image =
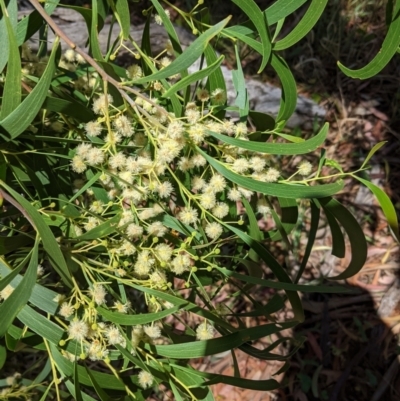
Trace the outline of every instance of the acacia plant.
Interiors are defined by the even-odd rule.
[[[355,217],[332,196],[341,191],[345,177],[360,181],[375,193],[396,236],[398,232],[396,213],[385,192],[359,175],[382,144],[376,145],[358,170],[347,172],[320,150],[318,162],[304,156],[294,172],[286,168],[282,161],[312,152],[323,146],[329,127],[324,123],[313,137],[292,136],[284,125],[296,108],[296,82],[280,51],[295,45],[311,30],[323,12],[328,0],[311,0],[303,17],[287,36],[279,35],[286,18],[307,2],[278,0],[263,12],[253,0],[231,0],[249,20],[240,25],[231,25],[229,17],[213,25],[202,0],[190,10],[182,10],[165,0],[151,0],[151,7],[143,10],[136,0],[92,0],[91,9],[64,5],[81,14],[87,23],[88,49],[79,48],[52,19],[52,13],[61,5],[58,0],[29,0],[34,10],[22,19],[18,19],[18,0],[0,0],[0,96],[0,191],[2,206],[0,213],[0,367],[6,368],[11,357],[21,361],[14,376],[0,378],[0,399],[144,400],[153,392],[172,392],[175,400],[213,400],[210,384],[225,383],[256,390],[271,390],[280,386],[274,379],[258,381],[242,378],[233,352],[237,348],[255,358],[273,360],[285,358],[273,351],[284,341],[291,343],[291,354],[303,343],[299,338],[278,337],[265,350],[254,347],[252,342],[296,326],[304,317],[299,292],[337,292],[343,289],[321,282],[299,284],[313,246],[321,212],[332,230],[334,256],[345,257],[344,234],[348,237],[351,253],[349,266],[331,281],[345,279],[360,271],[367,256],[367,242]],[[239,54],[243,45],[260,54],[260,72],[270,65],[280,79],[283,94],[277,117],[251,111]],[[350,77],[365,79],[379,72],[397,51],[400,35],[399,0],[388,14],[388,33],[380,52],[370,64],[357,71],[338,65]],[[271,247],[292,253],[292,234],[298,223],[300,205],[309,219],[306,248],[295,253],[298,272],[280,264]],[[213,45],[220,39],[233,42],[238,62],[233,75],[237,96],[234,104],[228,104],[225,82],[221,69],[224,57],[217,55]],[[191,359],[231,351],[235,371],[233,377],[193,369]],[[103,53],[97,37],[108,15],[121,31]],[[196,38],[185,50],[168,15],[172,8]],[[215,301],[222,290],[234,299],[245,298],[254,310],[245,314]],[[147,17],[141,43],[134,42],[130,35],[130,9]],[[153,23],[162,25],[169,39],[161,53],[153,54],[151,40]],[[276,314],[288,300],[294,317],[281,322]],[[245,316],[263,317],[265,324],[246,328]],[[131,65],[123,67],[117,64],[120,51],[131,54]],[[276,295],[263,301],[256,293],[266,287]],[[28,40],[39,30],[39,46],[33,51]],[[200,58],[201,70],[188,74],[188,68]],[[49,50],[47,36],[52,30],[56,38]],[[30,355],[31,365],[21,363]]]

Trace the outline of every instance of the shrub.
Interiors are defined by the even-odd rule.
[[[1,1],[0,33],[6,37],[0,57],[2,99],[0,112],[1,158],[0,181],[2,205],[1,217],[0,308],[0,368],[12,351],[42,355],[35,364],[36,378],[14,376],[0,382],[3,388],[0,398],[65,399],[70,395],[76,399],[144,399],[160,386],[173,392],[175,399],[212,399],[210,384],[225,383],[256,390],[270,390],[279,387],[274,379],[258,381],[199,371],[190,366],[191,359],[231,351],[238,348],[256,358],[275,359],[274,349],[282,343],[281,338],[262,351],[250,343],[294,326],[305,318],[298,292],[334,292],[343,290],[332,285],[299,283],[313,245],[321,212],[325,213],[334,238],[333,255],[344,257],[344,230],[351,245],[351,260],[346,270],[332,280],[346,279],[361,270],[368,250],[363,232],[353,215],[332,196],[342,190],[344,177],[358,179],[376,194],[395,234],[398,230],[395,211],[385,192],[359,176],[382,143],[375,146],[359,169],[347,173],[322,150],[317,164],[305,157],[291,173],[282,162],[282,156],[306,155],[322,146],[329,130],[326,123],[308,140],[291,135],[284,125],[297,106],[296,82],[279,51],[294,45],[312,29],[328,1],[312,1],[304,17],[286,37],[278,39],[285,18],[301,6],[305,1],[292,2],[284,8],[279,0],[262,13],[253,0],[232,0],[249,19],[241,25],[230,25],[229,17],[212,26],[202,0],[188,13],[172,6],[196,37],[193,43],[184,51],[167,12],[157,0],[151,0],[141,45],[131,39],[128,0],[94,0],[91,9],[69,6],[87,21],[89,52],[75,46],[50,17],[59,2],[32,3],[36,10],[17,23],[17,0]],[[239,52],[242,42],[261,55],[260,71],[271,65],[282,82],[282,101],[276,118],[250,110]],[[291,250],[291,236],[297,223],[300,205],[306,205],[311,215],[308,241],[296,275],[281,265],[269,248],[275,243]],[[366,67],[353,71],[340,65],[345,74],[364,79],[380,71],[398,48],[398,3],[381,53]],[[219,37],[234,41],[238,63],[233,77],[237,94],[235,104],[227,104],[226,86],[220,68],[224,58],[216,54],[213,45]],[[253,311],[244,315],[215,301],[226,285],[253,304]],[[98,42],[98,30],[109,12],[120,27],[120,35],[103,55]],[[162,53],[153,55],[150,40],[153,20],[164,27],[170,39]],[[282,323],[273,317],[288,299],[294,318]],[[136,60],[126,68],[116,65],[118,52],[124,47]],[[242,316],[265,316],[270,323],[246,328]],[[251,295],[264,287],[274,290],[275,296],[262,304]],[[27,41],[39,28],[42,41],[37,54],[28,48]],[[58,37],[46,55],[46,34],[50,29],[69,46],[62,49]],[[187,70],[199,57],[204,63],[199,71],[189,74]],[[263,264],[269,268],[276,279],[264,279]],[[285,338],[296,349],[303,342],[298,338]],[[260,221],[274,221],[273,229],[260,228]]]

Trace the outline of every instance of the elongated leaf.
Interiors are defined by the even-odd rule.
[[[4,365],[7,358],[7,352],[6,348],[2,345],[0,345],[0,369],[2,369]]]
[[[300,143],[266,143],[250,141],[245,141],[231,137],[227,135],[218,134],[211,131],[207,131],[208,134],[223,142],[227,143],[236,147],[242,148],[253,151],[263,153],[279,155],[288,155],[305,154],[315,150],[325,141],[329,128],[329,124],[325,123],[323,127],[318,134],[313,137],[312,138]]]
[[[318,200],[327,214],[330,213],[335,217],[345,230],[348,236],[350,242],[351,252],[351,260],[345,271],[334,277],[330,277],[330,279],[337,280],[346,279],[358,273],[365,263],[367,255],[367,243],[363,232],[360,226],[352,214],[342,205],[337,201],[331,198],[326,198]]]
[[[7,1],[6,5],[3,0],[1,1],[0,16],[0,73],[2,73],[4,68],[7,63],[10,52],[10,47],[9,30],[10,26],[15,41],[15,36],[16,28],[18,17],[18,9],[16,1]]]
[[[75,400],[78,401],[83,401],[82,393],[81,392],[79,376],[78,367],[78,363],[76,360],[74,363],[74,372],[73,376],[74,382],[74,393],[73,395]]]
[[[81,104],[77,101],[72,102],[64,99],[60,99],[55,97],[47,96],[43,104],[43,108],[48,110],[61,113],[75,118],[80,122],[88,122],[94,119],[95,116],[92,110]]]
[[[0,281],[0,291],[4,289],[7,285],[11,283],[17,275],[18,275],[25,265],[25,263],[20,263],[20,265],[16,268],[10,272],[9,268],[8,268],[5,263],[1,258],[0,260],[0,277],[3,277]],[[5,273],[7,275],[4,277]]]
[[[361,167],[359,168],[362,169],[367,165],[369,161],[377,151],[387,143],[387,141],[381,141],[373,146],[373,147],[368,154]]]
[[[249,341],[256,340],[288,328],[293,327],[294,323],[292,322],[285,322],[278,325],[274,324],[267,324],[256,327],[247,328],[219,338],[209,340],[170,345],[150,345],[146,344],[145,347],[150,350],[154,350],[158,355],[170,358],[179,359],[185,359],[201,357],[216,354],[236,348]]]
[[[279,56],[272,52],[271,65],[277,73],[281,82],[282,89],[282,93],[280,105],[280,109],[276,121],[277,123],[281,121],[287,121],[296,109],[297,99],[297,88],[296,83],[292,74],[286,62]]]
[[[240,120],[247,119],[249,111],[249,102],[248,93],[246,88],[246,84],[241,64],[241,60],[239,54],[237,45],[235,45],[235,49],[237,69],[232,71],[232,76],[234,85],[237,95],[236,94],[235,104],[239,109]]]
[[[287,17],[303,5],[308,0],[277,0],[270,6],[264,11],[268,25],[272,25],[276,23],[280,20]]]
[[[336,183],[320,185],[311,187],[309,186],[293,185],[285,183],[280,184],[276,183],[266,183],[241,176],[228,169],[221,163],[197,147],[197,150],[208,162],[212,167],[230,181],[244,188],[268,195],[292,199],[309,198],[320,198],[332,195],[340,191],[343,187],[343,182],[340,181]]]
[[[38,241],[36,241],[32,251],[31,257],[28,268],[21,282],[13,291],[9,296],[0,306],[0,338],[4,336],[9,327],[22,308],[25,306],[29,299],[36,281],[38,262]]]
[[[288,48],[292,46],[298,42],[309,33],[314,26],[318,21],[324,10],[329,0],[312,0],[306,12],[300,22],[298,22],[294,29],[284,38],[278,41],[274,46],[274,50],[283,50]]]
[[[206,372],[201,372],[196,370],[190,369],[186,367],[174,364],[170,364],[176,369],[186,371],[200,377],[210,380],[205,384],[210,385],[219,383],[223,383],[243,388],[255,390],[265,391],[269,391],[274,389],[279,388],[279,383],[275,380],[271,379],[267,380],[257,380],[243,379],[238,377],[234,377],[212,373]]]
[[[373,77],[381,71],[389,62],[398,50],[400,43],[400,1],[394,1],[394,9],[392,15],[393,17],[390,23],[389,28],[380,50],[376,56],[367,65],[362,68],[357,70],[353,70],[344,66],[339,61],[338,64],[339,68],[348,76],[353,78],[366,79]]]
[[[296,199],[290,199],[278,197],[279,205],[281,210],[281,214],[280,221],[284,229],[285,233],[290,233],[295,227],[297,223],[298,219],[298,207]],[[267,234],[271,241],[275,241],[280,240],[282,236],[279,231],[268,231]]]
[[[396,210],[388,195],[380,188],[376,185],[369,181],[361,178],[357,176],[353,175],[353,177],[360,181],[364,185],[371,190],[371,191],[375,196],[379,203],[385,216],[392,231],[398,241],[400,242],[399,225]]]
[[[242,9],[242,10],[250,19],[254,25],[261,39],[262,51],[261,50],[262,60],[261,65],[258,72],[259,73],[263,71],[267,64],[271,55],[272,47],[267,24],[264,15],[256,3],[252,0],[232,0],[232,2]]]
[[[15,110],[21,102],[21,61],[18,46],[15,35],[13,24],[4,3],[4,0],[0,0],[1,9],[3,14],[2,21],[4,20],[7,32],[8,39],[2,39],[2,42],[8,42],[6,46],[8,49],[8,59],[6,79],[3,91],[2,102],[0,112],[0,120],[3,120]],[[9,4],[9,8],[12,9],[11,4]],[[12,0],[8,3],[14,3]]]
[[[172,380],[171,381],[170,379],[169,384],[174,395],[176,401],[184,401],[177,388]]]
[[[179,73],[183,70],[187,69],[190,66],[202,55],[211,39],[220,33],[229,20],[230,16],[219,23],[210,28],[202,34],[180,55],[169,65],[161,70],[151,75],[135,80],[135,84],[140,84],[152,81],[164,79]]]
[[[296,283],[299,281],[305,269],[314,244],[318,228],[319,221],[320,217],[320,209],[316,206],[314,202],[311,202],[311,219],[310,230],[307,236],[307,243],[299,270],[294,281]]]
[[[187,88],[191,84],[195,82],[199,81],[208,76],[213,72],[218,69],[224,60],[224,56],[220,56],[213,64],[203,69],[193,73],[180,80],[175,84],[169,88],[166,92],[162,94],[162,97],[168,98],[172,93],[175,93],[180,90]]]
[[[218,268],[219,271],[227,277],[232,277],[238,280],[248,283],[267,287],[268,288],[273,288],[278,290],[293,291],[297,291],[307,293],[352,293],[352,291],[344,287],[339,286],[317,285],[312,284],[308,285],[304,285],[287,282],[279,282],[271,280],[261,279],[260,278],[234,272],[225,268]]]
[[[275,121],[273,117],[265,113],[260,112],[252,110],[249,111],[249,116],[252,122],[258,131],[262,131],[273,130],[275,126]],[[250,135],[249,134],[251,140],[251,133]]]
[[[168,302],[169,302],[176,306],[181,305],[181,309],[189,311],[198,315],[213,322],[219,326],[231,332],[237,330],[223,319],[220,318],[216,315],[207,310],[200,307],[194,303],[176,296],[160,291],[146,287],[134,284],[130,282],[126,284],[130,287],[134,288],[143,293],[149,294]]]
[[[4,119],[0,121],[0,135],[4,140],[8,141],[15,138],[25,130],[36,116],[40,109],[46,97],[56,68],[55,61],[56,52],[58,47],[58,38],[56,40],[45,70],[37,85],[34,87],[32,91],[16,109]]]
[[[114,323],[126,326],[141,325],[153,322],[161,319],[172,314],[177,312],[183,305],[179,305],[165,310],[160,312],[154,313],[150,313],[134,315],[128,315],[116,312],[112,312],[100,307],[97,308],[98,313],[106,319],[113,323]]]
[[[273,208],[272,207],[270,211],[273,218],[274,222],[282,241],[285,245],[286,249],[292,251],[292,246],[286,232],[285,228],[282,223],[279,217],[279,216]]]
[[[0,237],[0,255],[4,255],[16,250],[29,244],[32,244],[33,240],[32,238],[26,235],[19,235],[15,236],[16,235],[9,237]]]
[[[286,283],[293,284],[290,278],[286,272],[269,251],[259,242],[253,239],[246,234],[242,231],[228,224],[224,223],[225,226],[242,240],[252,249],[257,253],[272,271],[273,273],[281,283]],[[301,323],[304,319],[304,313],[300,299],[296,291],[285,290],[288,298],[292,306],[295,318]]]
[[[130,12],[127,0],[115,0],[116,9],[117,13],[115,13],[116,16],[120,25],[122,32],[122,36],[124,40],[128,39],[130,34]]]
[[[158,0],[151,0],[151,1],[155,8],[163,23],[163,25],[165,29],[166,30],[176,55],[180,55],[183,51],[180,42],[179,38],[172,23],[169,18],[165,12],[164,8],[161,5]],[[186,72],[185,76],[186,74],[187,76],[187,70]]]
[[[116,231],[117,225],[120,219],[120,215],[117,215],[112,218],[100,224],[96,227],[89,231],[76,238],[79,240],[92,240],[100,238],[111,235],[112,234]]]
[[[232,27],[224,28],[223,33],[229,35],[227,36],[232,36],[240,40],[248,45],[255,50],[260,54],[262,53],[262,44],[258,41],[253,38],[254,37],[247,36],[247,34],[253,34],[253,31],[243,27],[244,26],[234,26]]]
[[[123,381],[119,379],[112,375],[100,372],[97,372],[92,370],[91,373],[94,378],[96,382],[101,383],[103,389],[107,389],[125,391],[125,385]],[[62,372],[68,377],[72,377],[73,374],[74,364],[61,355],[55,345],[50,344],[51,352],[58,369]],[[81,384],[85,385],[92,386],[91,380],[87,373],[86,368],[78,365],[78,368],[77,368]],[[126,377],[125,379],[128,385],[136,387],[132,382],[132,377]]]
[[[217,89],[222,89],[226,94],[226,85],[224,76],[220,68],[210,74],[207,81],[206,86],[210,93]],[[212,46],[208,44],[205,49],[204,54],[207,64],[207,65],[211,65],[217,61],[217,56]],[[217,118],[223,119],[225,115],[225,110],[223,109],[216,114]]]
[[[20,20],[17,25],[16,34],[18,46],[20,46],[24,43],[30,38],[40,29],[43,24],[43,17],[35,10],[26,17]],[[51,15],[58,5],[61,0],[54,0],[45,2],[44,9],[48,15]],[[13,1],[9,3],[14,3]]]
[[[98,0],[93,0],[92,3],[92,14],[90,34],[89,36],[90,38],[90,49],[95,59],[99,61],[104,61],[103,55],[102,55],[99,43],[98,36]]]
[[[45,312],[50,314],[54,314],[58,308],[58,303],[54,301],[55,297],[59,294],[51,290],[38,284],[35,284],[29,302],[33,305],[37,307]],[[12,281],[12,285],[15,286],[19,285],[23,278],[21,275],[15,273],[16,271],[20,271],[25,264],[26,263],[21,263],[21,266],[10,272],[11,269],[4,264],[0,259],[0,276],[7,276],[0,282],[2,286],[3,281],[7,284]]]
[[[3,182],[0,180],[0,186],[6,189],[24,210],[34,228],[36,229],[42,241],[44,248],[51,260],[52,265],[63,281],[68,287],[72,287],[71,276],[60,248],[50,229],[43,220],[39,212],[24,198]]]
[[[340,226],[338,222],[334,216],[327,212],[326,217],[331,231],[332,239],[332,255],[333,255],[339,258],[344,258],[346,253],[346,249],[345,240]]]
[[[258,223],[253,210],[250,204],[247,200],[246,198],[242,197],[242,202],[245,207],[247,215],[249,219],[249,233],[250,237],[254,238],[255,240],[260,241],[263,239],[263,235],[259,227],[258,228]],[[252,249],[249,254],[249,256],[253,261],[257,262],[259,259],[259,255]]]
[[[90,370],[85,365],[86,371],[86,372],[90,380],[91,384],[95,390],[101,401],[110,401],[111,399],[98,383],[93,375]]]

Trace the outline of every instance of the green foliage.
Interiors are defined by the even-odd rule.
[[[341,286],[300,282],[313,247],[320,220],[324,215],[333,236],[332,254],[342,259],[346,253],[345,234],[350,244],[351,256],[348,267],[332,280],[346,279],[360,271],[366,259],[367,245],[363,232],[353,215],[332,196],[341,191],[346,176],[360,181],[376,195],[395,237],[399,238],[398,223],[394,207],[383,190],[360,176],[383,143],[375,146],[357,171],[345,172],[335,160],[326,159],[324,151],[315,165],[303,159],[292,174],[281,165],[283,156],[297,156],[312,153],[324,144],[329,128],[325,123],[311,139],[292,135],[284,126],[296,108],[297,92],[295,79],[279,51],[291,47],[307,35],[323,13],[327,1],[310,1],[306,13],[293,30],[281,40],[280,31],[286,19],[306,2],[278,0],[264,11],[252,0],[231,0],[249,18],[242,25],[230,25],[230,16],[212,26],[202,0],[191,10],[174,9],[197,38],[184,50],[163,1],[153,0],[151,8],[142,11],[139,4],[125,0],[92,0],[91,9],[69,6],[84,17],[87,27],[89,52],[77,48],[50,17],[60,2],[31,0],[36,10],[18,23],[17,17],[18,0],[0,0],[0,36],[8,39],[0,42],[0,199],[3,205],[0,214],[0,368],[7,364],[8,350],[41,353],[37,378],[11,377],[0,381],[0,399],[15,399],[144,400],[154,391],[171,390],[176,400],[213,400],[211,384],[224,383],[255,390],[271,390],[279,387],[275,379],[256,381],[240,378],[237,366],[235,377],[198,371],[190,366],[191,359],[239,349],[255,358],[285,360],[301,346],[303,340],[279,335],[305,319],[299,292],[347,292]],[[250,110],[239,50],[243,43],[261,55],[260,71],[269,66],[277,73],[282,85],[281,105],[276,117]],[[350,77],[365,78],[376,74],[386,65],[399,46],[399,1],[395,5],[381,53],[367,66],[356,72],[340,66]],[[297,275],[281,263],[271,248],[278,246],[298,260],[293,248],[294,230],[306,204],[311,216],[307,242]],[[226,87],[221,67],[225,57],[217,55],[213,47],[220,38],[235,41],[237,67],[233,74],[237,97],[234,105],[227,103]],[[43,38],[51,28],[72,48],[63,50],[57,37],[48,57],[30,50],[26,43],[39,28]],[[130,36],[129,6],[148,15],[141,43],[135,43]],[[120,28],[120,34],[103,55],[98,37],[108,14]],[[152,54],[151,37],[153,20],[164,27],[170,40],[162,54]],[[289,322],[279,321],[272,315],[283,308],[287,299],[295,316]],[[282,336],[263,350],[252,347],[251,342],[274,334]],[[115,63],[117,54],[124,50],[135,61],[125,69]],[[234,300],[246,297],[254,309],[245,313],[235,310]],[[292,344],[292,351],[286,358],[273,352],[284,340]],[[245,326],[244,316],[262,317],[270,322],[253,327]],[[267,288],[275,295],[268,301],[257,297],[258,288]],[[202,69],[189,75],[188,68],[201,57]],[[224,290],[229,302],[222,306],[218,297]]]

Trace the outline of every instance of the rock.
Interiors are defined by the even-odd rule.
[[[281,89],[268,83],[255,79],[247,78],[246,82],[251,109],[266,113],[276,117],[279,110],[281,98]],[[59,7],[55,11],[52,17],[65,34],[80,47],[85,48],[87,42],[88,32],[86,24],[82,16],[76,11],[66,8]],[[295,111],[286,125],[291,128],[298,126],[303,126],[309,129],[315,117],[319,119],[324,119],[326,113],[325,109],[306,97],[300,95],[297,99],[297,106]],[[156,24],[151,24],[151,36],[152,48],[156,54],[165,49],[167,41],[167,35],[163,27]],[[233,104],[236,97],[236,92],[234,88],[232,77],[232,71],[222,65],[222,71],[226,81],[229,103]],[[195,37],[190,33],[181,27],[175,27],[182,45],[185,48],[191,44]],[[99,41],[102,52],[106,51],[110,25],[111,21],[107,20],[104,27],[99,35]],[[144,25],[131,26],[131,36],[137,43],[141,43]],[[119,32],[119,28],[118,24],[113,24],[110,44],[118,37]],[[31,48],[38,48],[38,35],[36,34],[31,41]],[[20,18],[27,15],[33,10],[29,9],[20,10]],[[51,45],[54,40],[53,32],[49,32],[49,44]],[[194,71],[199,68],[199,60],[197,64],[193,65],[189,70]],[[66,44],[64,43],[62,48],[66,49]]]

